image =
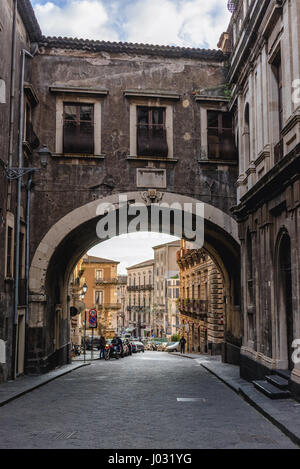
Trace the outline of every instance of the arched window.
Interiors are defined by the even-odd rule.
[[[245,164],[245,168],[250,162],[251,158],[250,137],[250,110],[248,102],[245,107],[244,120],[244,135],[243,133],[244,141],[244,146]]]
[[[291,241],[288,232],[285,230],[281,233],[280,238],[278,251],[277,272],[277,284],[278,306],[279,320],[280,342],[280,355],[282,360],[287,360],[289,369],[293,370],[294,366],[292,359],[293,350],[292,345],[294,338],[293,302],[292,287],[292,273],[291,250]]]

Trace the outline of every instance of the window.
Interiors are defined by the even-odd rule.
[[[99,281],[103,279],[103,270],[96,270],[95,274],[96,280],[97,281]]]
[[[166,131],[166,108],[162,107],[155,107],[137,106],[137,153],[141,156],[153,156],[168,157],[168,147]]]
[[[235,144],[233,129],[233,121],[232,116],[230,113],[214,111],[207,111],[207,128],[208,150],[208,158],[226,160],[235,160],[237,157],[237,150]]]
[[[103,291],[95,291],[95,304],[99,305],[103,303]]]
[[[283,92],[282,73],[281,52],[279,51],[274,62],[273,63],[273,68],[276,80],[278,91],[278,108],[279,128],[280,132],[282,131],[283,125]]]
[[[13,251],[12,253],[13,246],[13,228],[9,226],[8,225],[7,234],[7,253],[6,272],[6,277],[10,277],[9,278],[13,276],[12,274],[13,268],[12,270],[13,258]]]
[[[75,153],[94,154],[94,105],[81,103],[80,104],[64,103],[64,109],[63,140],[63,153]]]

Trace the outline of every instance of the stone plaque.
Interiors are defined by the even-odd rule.
[[[166,188],[166,169],[142,168],[137,168],[137,187],[142,188]]]

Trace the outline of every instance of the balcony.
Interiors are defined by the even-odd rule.
[[[127,286],[127,290],[130,291],[142,291],[153,290],[154,288],[154,286],[150,284],[146,284],[148,285],[141,285]]]
[[[106,280],[102,279],[95,279],[95,284],[98,285],[117,285],[118,283],[118,279],[110,279]]]
[[[199,299],[193,300],[186,299],[182,300],[182,298],[179,302],[178,309],[179,307],[180,312],[192,314],[198,316],[205,316],[208,312],[209,307],[209,303],[208,300],[197,300]]]

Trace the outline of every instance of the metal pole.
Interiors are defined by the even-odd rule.
[[[31,200],[31,196],[32,178],[33,174],[29,172],[29,176],[27,186],[27,202],[26,225],[26,238],[25,261],[25,270],[26,292],[26,299],[25,322],[25,357],[24,361],[26,366],[28,351],[28,331],[29,309],[29,259],[30,237],[30,216]]]
[[[91,351],[91,358],[93,361],[93,351],[94,337],[94,326],[92,329],[92,344],[91,348],[92,346]]]

